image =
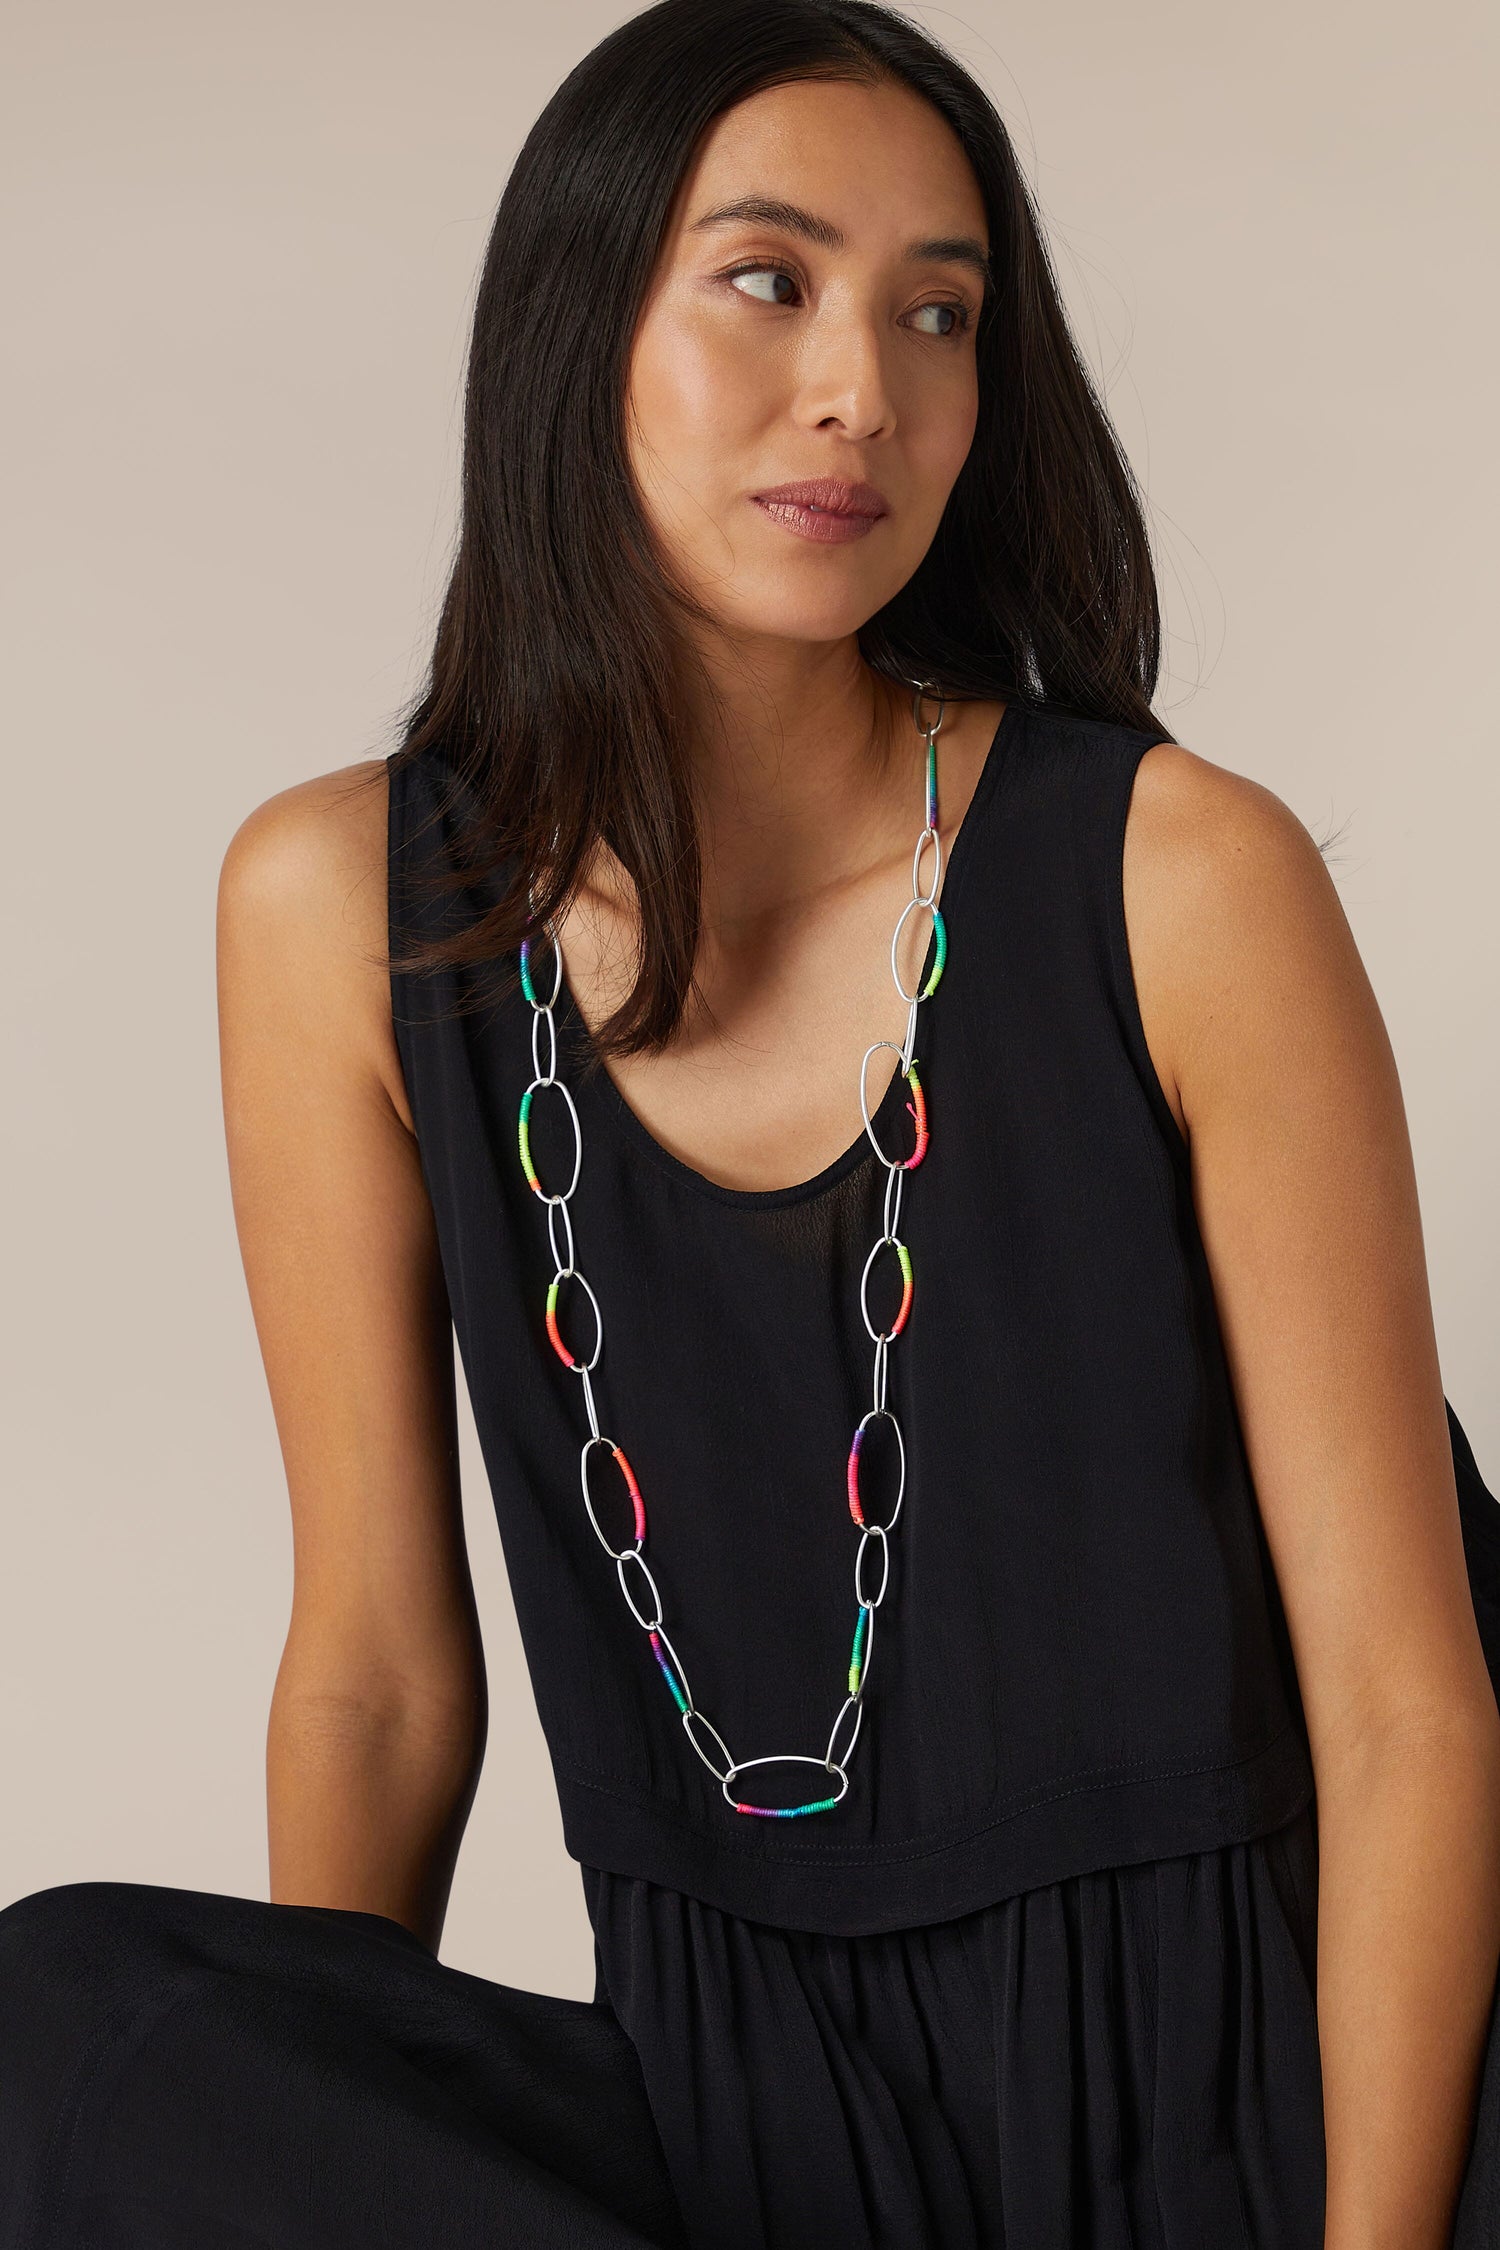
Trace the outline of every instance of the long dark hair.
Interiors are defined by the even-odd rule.
[[[499,203],[477,293],[466,387],[461,532],[425,685],[405,713],[389,766],[432,757],[464,810],[436,884],[482,891],[481,906],[392,954],[404,971],[496,961],[514,951],[534,920],[562,910],[600,837],[631,877],[640,912],[636,983],[594,1035],[586,1065],[667,1043],[691,994],[700,928],[699,850],[682,679],[692,655],[680,621],[685,599],[657,562],[627,464],[625,402],[630,346],[679,186],[704,131],[731,106],[774,84],[814,78],[901,82],[928,100],[958,136],[986,205],[995,282],[977,325],[977,431],[931,546],[911,579],[857,634],[863,660],[891,679],[927,678],[955,700],[1015,698],[1170,734],[1149,708],[1160,661],[1160,612],[1141,500],[1130,467],[1072,339],[1036,214],[1004,124],[980,85],[919,26],[874,0],[660,0],[606,36],[562,82],[525,140]]]

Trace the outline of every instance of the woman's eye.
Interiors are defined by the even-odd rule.
[[[786,304],[797,287],[795,279],[787,270],[771,266],[752,266],[734,269],[725,277],[744,294],[754,296],[759,302]],[[918,313],[949,317],[949,325],[923,329],[918,331],[945,340],[962,334],[971,325],[971,316],[966,306],[948,301],[935,301],[918,308]],[[785,292],[778,292],[778,284],[786,284]],[[748,283],[761,285],[753,288],[741,287]]]
[[[795,290],[794,278],[783,269],[763,266],[735,269],[728,277],[736,286],[744,280],[763,280],[768,277],[774,282],[785,282]],[[761,301],[772,302],[786,302],[785,297],[761,296]],[[744,294],[760,294],[745,290]]]
[[[952,325],[940,329],[923,331],[945,338],[959,335],[969,326],[970,316],[966,306],[946,301],[939,301],[920,308],[920,312],[953,316]]]

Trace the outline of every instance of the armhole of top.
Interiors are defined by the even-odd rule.
[[[1108,932],[1112,964],[1125,1037],[1141,1083],[1176,1164],[1190,1175],[1191,1161],[1188,1142],[1167,1099],[1147,1041],[1129,947],[1124,898],[1124,851],[1129,812],[1141,758],[1162,739],[1144,736],[1131,749],[1122,766],[1111,852],[1108,891]]]
[[[386,851],[386,914],[388,969],[387,985],[397,1057],[414,1126],[418,1123],[412,1071],[408,1050],[407,1026],[401,1010],[406,980],[394,964],[398,935],[404,935],[399,908],[399,878],[401,857],[405,840],[404,799],[405,768],[391,753],[385,758],[388,796]]]

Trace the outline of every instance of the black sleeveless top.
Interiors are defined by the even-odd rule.
[[[646,1877],[761,1922],[846,1935],[944,1919],[1074,1873],[1244,1841],[1281,1825],[1313,1795],[1313,1773],[1289,1639],[1246,1459],[1190,1186],[1188,1151],[1152,1066],[1135,995],[1122,906],[1122,843],[1136,766],[1157,735],[1011,701],[950,851],[940,895],[949,941],[941,982],[921,1012],[917,1052],[932,1138],[906,1182],[901,1218],[914,1278],[909,1320],[891,1349],[887,1395],[905,1435],[906,1482],[845,1796],[835,1809],[782,1820],[739,1815],[689,1744],[661,1667],[584,1512],[579,1453],[588,1430],[582,1385],[547,1340],[547,1216],[519,1161],[518,1110],[532,1072],[531,1015],[513,959],[470,972],[392,976],[394,1022],[457,1333],[570,1855],[603,1870]],[[578,1260],[604,1311],[605,1348],[593,1375],[601,1429],[627,1453],[648,1509],[647,1555],[694,1698],[737,1758],[823,1752],[844,1692],[857,1607],[845,1469],[854,1427],[871,1403],[872,1345],[860,1312],[860,1273],[880,1228],[884,1173],[860,1120],[846,1152],[804,1184],[763,1193],[714,1184],[659,1145],[604,1073],[579,1081],[582,1018],[563,987],[559,1069],[577,1103],[585,1154],[571,1206]],[[406,892],[403,872],[442,862],[448,769],[398,751],[389,760],[392,936],[449,927],[456,910]],[[789,1804],[834,1793],[811,1765],[753,1769],[734,1788],[755,1803]],[[614,1546],[631,1536],[629,1506],[598,1450],[589,1481]],[[908,1088],[897,1073],[874,1116],[885,1148],[900,1150]],[[541,1170],[549,1188],[565,1185],[573,1148],[564,1124]],[[593,1320],[574,1288],[572,1341],[590,1352]],[[478,1014],[452,1009],[467,976],[483,977]]]

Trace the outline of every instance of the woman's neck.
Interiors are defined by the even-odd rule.
[[[725,942],[785,904],[805,903],[818,892],[836,890],[911,847],[913,805],[919,804],[924,747],[911,715],[911,692],[856,662],[784,669],[782,677],[718,673],[698,702],[695,780],[702,864],[704,926]],[[602,844],[589,874],[589,889],[617,910],[631,894],[628,879]],[[960,707],[949,706],[944,727],[956,733]]]

